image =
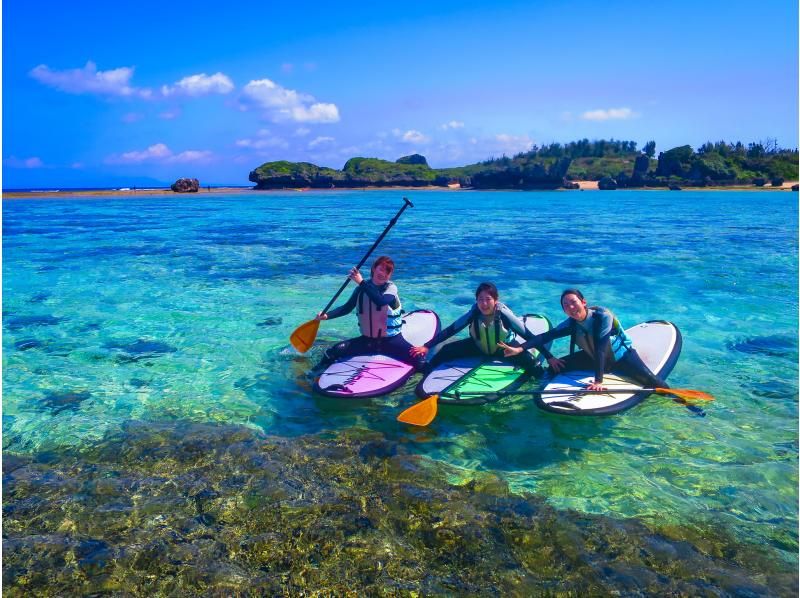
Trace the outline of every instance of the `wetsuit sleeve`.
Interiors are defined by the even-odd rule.
[[[506,305],[500,311],[500,315],[503,320],[504,326],[505,327],[514,331],[516,335],[521,336],[527,340],[531,340],[535,335],[526,328],[522,320],[515,315]]]
[[[595,382],[602,382],[605,369],[605,365],[606,357],[611,339],[613,327],[613,316],[608,312],[599,310],[594,314],[593,329],[595,352],[594,358],[595,364]]]
[[[432,339],[423,345],[428,348],[431,348],[455,334],[468,325],[472,318],[476,309],[474,306],[470,310],[444,329]]]
[[[355,289],[346,303],[327,312],[328,319],[334,319],[350,313],[355,308],[357,297],[361,288],[360,286]]]
[[[375,305],[380,306],[388,305],[393,309],[397,309],[400,304],[397,287],[394,283],[388,283],[385,289],[382,291],[373,284],[364,279],[359,286],[369,297]]]
[[[544,346],[553,340],[565,337],[570,335],[571,331],[570,319],[568,318],[555,327],[548,331],[538,335],[534,335],[531,339],[522,344],[522,348],[526,350],[533,348],[537,349],[547,359],[551,359],[554,355]]]

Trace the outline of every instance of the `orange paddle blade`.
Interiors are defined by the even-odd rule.
[[[700,400],[713,401],[714,397],[710,394],[702,391],[687,389],[661,388],[654,388],[656,393],[676,396],[685,400]]]
[[[307,352],[313,345],[316,338],[320,323],[319,320],[315,319],[304,323],[295,330],[290,337],[290,341],[292,345],[298,352],[303,353]]]
[[[438,405],[438,395],[435,394],[405,410],[397,416],[397,420],[401,422],[419,426],[426,426],[434,419],[437,413]]]

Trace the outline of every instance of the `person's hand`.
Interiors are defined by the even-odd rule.
[[[424,346],[414,346],[409,350],[409,354],[413,357],[418,357],[422,356],[422,357],[426,356],[429,351],[429,348],[423,345]]]
[[[525,350],[521,347],[517,347],[511,346],[503,342],[498,342],[497,346],[503,349],[505,357],[512,357],[520,354]]]
[[[553,357],[546,359],[550,367],[555,373],[559,373],[565,366],[565,362],[563,360]]]
[[[363,277],[357,268],[353,267],[347,277],[355,283],[355,284],[360,285],[363,280]]]
[[[605,391],[606,389],[602,384],[601,382],[594,381],[586,386],[586,390],[593,391]]]
[[[325,313],[319,312],[315,318],[315,320],[319,321],[328,319],[328,315]]]

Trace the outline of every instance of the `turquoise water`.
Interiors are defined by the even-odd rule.
[[[133,420],[160,422],[221,422],[246,425],[285,437],[367,427],[419,453],[456,466],[466,480],[476,472],[497,472],[517,491],[530,491],[558,508],[721,530],[736,542],[758,545],[790,563],[797,563],[798,493],[798,218],[796,194],[761,192],[520,192],[346,191],[88,199],[4,200],[3,205],[3,453],[51,453],[93,445]],[[572,418],[542,412],[522,396],[483,407],[441,407],[436,421],[425,429],[412,429],[394,421],[400,410],[414,403],[413,380],[399,392],[371,401],[343,401],[313,396],[308,372],[327,343],[355,335],[355,316],[323,323],[314,349],[301,357],[288,344],[289,333],[321,309],[402,204],[403,194],[414,202],[376,252],[390,254],[397,264],[395,276],[406,309],[433,308],[447,324],[471,304],[478,281],[495,280],[506,303],[517,313],[542,313],[560,322],[559,292],[567,286],[580,286],[590,303],[607,305],[626,326],[650,319],[669,319],[683,331],[683,353],[670,379],[672,386],[705,390],[716,396],[701,418],[664,397],[654,396],[626,413],[606,418]]]

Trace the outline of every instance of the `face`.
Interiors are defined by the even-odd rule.
[[[566,295],[562,299],[562,307],[567,316],[578,321],[583,321],[587,315],[586,305],[587,305],[585,300],[578,297],[577,295],[571,293]]]
[[[493,298],[487,291],[483,291],[478,294],[476,299],[478,307],[482,314],[488,316],[493,314],[497,303],[497,300]]]
[[[373,282],[377,285],[381,285],[388,281],[392,273],[392,271],[386,263],[382,263],[377,266],[372,268],[371,275]]]

